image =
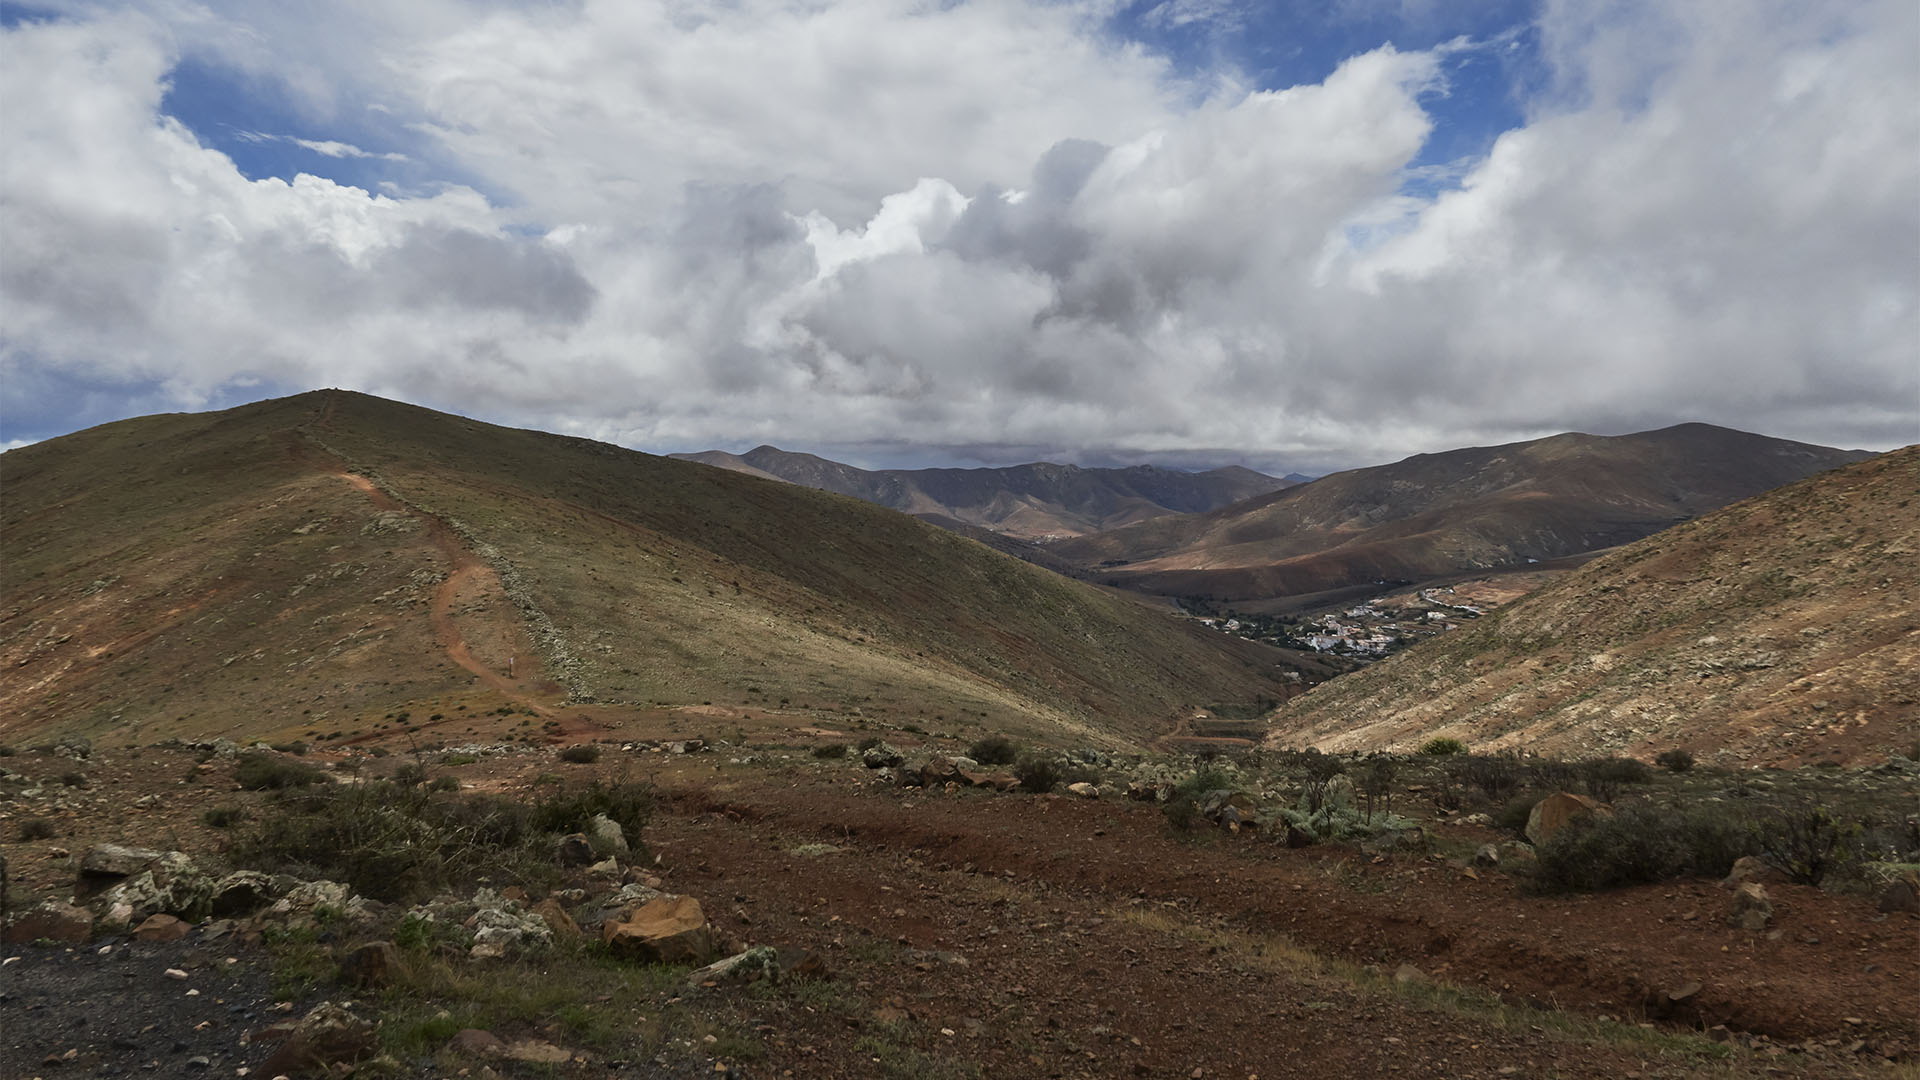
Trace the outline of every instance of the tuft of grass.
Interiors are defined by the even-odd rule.
[[[1062,781],[1062,772],[1057,762],[1046,756],[1032,755],[1020,760],[1013,769],[1022,789],[1035,794],[1044,794],[1053,790]]]
[[[1692,753],[1684,749],[1676,748],[1661,752],[1655,759],[1655,765],[1677,774],[1690,771],[1695,766],[1695,758]]]
[[[56,827],[50,819],[43,817],[30,817],[20,821],[17,834],[18,841],[23,843],[52,838],[56,835]]]
[[[1466,752],[1466,747],[1460,740],[1447,737],[1436,737],[1423,744],[1419,749],[1419,753],[1427,756],[1442,757],[1458,755]]]
[[[561,761],[576,764],[591,764],[597,762],[601,756],[601,750],[599,746],[588,743],[583,743],[567,747],[561,751],[558,756]]]
[[[230,828],[243,822],[248,818],[246,812],[242,807],[231,805],[211,807],[202,813],[201,821],[210,828]]]

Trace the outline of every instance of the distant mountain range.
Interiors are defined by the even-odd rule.
[[[762,446],[740,455],[719,451],[671,455],[682,459],[850,496],[942,524],[955,522],[1023,540],[1045,540],[1097,532],[1172,514],[1201,513],[1310,480],[1299,474],[1276,478],[1238,466],[1201,472],[1185,472],[1146,465],[1115,469],[1041,463],[995,468],[940,468],[869,471],[811,455]]]
[[[1918,445],[1802,480],[1608,553],[1512,605],[1363,670],[1331,681],[1288,703],[1270,721],[1273,744],[1351,751],[1414,748],[1433,736],[1454,737],[1479,750],[1523,749],[1566,757],[1601,752],[1649,757],[1665,749],[1685,748],[1707,761],[1746,765],[1869,762],[1913,750],[1920,723],[1920,451]]]
[[[1521,443],[1420,455],[1396,463],[1338,473],[1199,514],[1165,517],[1049,545],[1049,554],[1094,573],[1095,580],[1142,592],[1232,602],[1327,591],[1376,581],[1414,582],[1460,572],[1548,561],[1625,544],[1736,501],[1872,455],[1783,440],[1697,423],[1613,438],[1571,433]]]
[[[352,392],[320,391],[211,413],[162,415],[117,422],[0,454],[0,668],[0,744],[73,733],[137,742],[169,737],[348,738],[411,722],[441,740],[536,714],[551,733],[612,729],[629,722],[687,723],[690,736],[726,723],[932,725],[966,739],[990,731],[1061,742],[1140,746],[1193,706],[1280,701],[1301,688],[1283,652],[1206,631],[1129,597],[1037,569],[937,527],[854,500],[574,438],[494,426]],[[530,719],[509,731],[538,738]]]

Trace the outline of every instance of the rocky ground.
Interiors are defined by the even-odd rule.
[[[610,744],[595,763],[564,763],[550,746],[426,759],[431,774],[462,791],[525,797],[599,777],[646,780],[661,796],[641,850],[534,885],[499,875],[439,897],[432,934],[403,937],[408,903],[370,904],[283,877],[248,909],[178,925],[133,911],[151,941],[96,924],[85,943],[11,942],[0,975],[0,1076],[270,1076],[299,1066],[285,1048],[331,1031],[359,1076],[1280,1077],[1289,1076],[1600,1077],[1912,1075],[1920,1043],[1920,917],[1878,910],[1873,896],[1769,882],[1770,913],[1754,930],[1729,925],[1733,895],[1714,881],[1683,881],[1576,896],[1532,896],[1510,866],[1474,865],[1474,851],[1504,837],[1469,813],[1435,814],[1422,791],[1402,791],[1396,809],[1420,818],[1418,837],[1289,848],[1274,831],[1172,830],[1158,804],[1124,799],[1117,765],[1096,797],[897,783],[909,768],[867,769],[858,753],[823,761],[803,745],[682,754]],[[276,812],[271,793],[235,790],[233,759],[203,750],[151,748],[74,757],[26,752],[0,761],[0,822],[15,909],[74,897],[79,868],[102,842],[182,851],[216,889],[237,832]],[[1824,779],[1865,800],[1912,807],[1915,775],[1905,767]],[[406,757],[371,758],[362,750],[308,756],[343,778],[392,772]],[[759,946],[738,971],[695,972],[697,963]],[[94,909],[107,903],[135,875],[93,877]],[[227,809],[242,823],[211,826],[208,811]]]

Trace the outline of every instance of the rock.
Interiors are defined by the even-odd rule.
[[[568,938],[580,935],[581,931],[579,926],[563,906],[552,897],[541,901],[532,908],[532,913],[543,919],[555,936]]]
[[[944,755],[934,755],[920,765],[918,769],[908,774],[922,786],[931,787],[938,787],[950,782],[958,782],[962,780],[962,767],[954,758]]]
[[[163,943],[178,941],[186,937],[192,927],[186,922],[169,914],[154,914],[145,919],[133,932],[133,936],[139,941]]]
[[[472,1056],[489,1056],[498,1054],[506,1045],[490,1032],[485,1030],[468,1028],[458,1032],[447,1042],[447,1050]]]
[[[374,941],[353,949],[341,961],[341,978],[345,981],[361,987],[379,987],[389,982],[400,963],[399,952],[392,942]]]
[[[898,768],[905,762],[905,756],[901,751],[887,743],[883,742],[862,751],[862,762],[868,769]]]
[[[590,838],[581,832],[562,837],[556,844],[556,860],[563,866],[585,866],[594,861],[594,852]]]
[[[692,986],[735,986],[764,980],[777,982],[782,974],[777,950],[769,946],[759,946],[722,959],[691,972],[685,981]]]
[[[8,943],[28,943],[43,940],[78,944],[90,940],[94,924],[94,915],[85,909],[63,901],[49,900],[16,916],[6,928],[2,939]]]
[[[66,757],[84,760],[90,757],[92,745],[90,741],[84,737],[76,735],[68,735],[57,740],[53,747],[55,753]]]
[[[244,870],[225,875],[213,884],[210,900],[210,913],[217,918],[248,914],[264,906],[282,891],[276,887],[272,878],[258,871]]]
[[[711,961],[714,948],[711,932],[699,902],[691,897],[660,897],[632,910],[619,919],[609,919],[602,927],[602,942],[615,954],[628,959],[651,963],[685,963],[704,964]]]
[[[1888,913],[1901,912],[1920,915],[1920,872],[1908,869],[1886,887],[1878,900],[1878,911]]]
[[[1136,801],[1164,801],[1163,791],[1171,792],[1171,785],[1160,782],[1135,779],[1128,782],[1126,789],[1126,798]]]
[[[611,857],[588,866],[587,875],[591,878],[610,881],[618,880],[622,877],[623,871],[617,859]]]
[[[263,921],[291,927],[313,927],[323,915],[355,922],[366,920],[370,914],[368,902],[352,892],[345,884],[323,879],[299,884],[290,889],[260,916]]]
[[[140,872],[162,857],[162,852],[113,844],[97,844],[81,860],[79,872],[83,877],[106,878],[125,878]]]
[[[1067,792],[1083,798],[1096,799],[1100,797],[1100,789],[1096,785],[1086,782],[1078,782],[1068,785]]]
[[[473,932],[474,947],[490,954],[497,945],[500,955],[527,953],[546,949],[552,945],[553,931],[544,918],[487,889],[480,889],[473,897],[475,909],[462,925]]]
[[[600,856],[626,856],[630,854],[629,844],[620,825],[604,814],[595,814],[588,824],[585,833],[593,853]]]
[[[1611,817],[1614,811],[1610,805],[1582,795],[1564,792],[1557,792],[1546,797],[1535,804],[1530,813],[1525,832],[1527,839],[1535,845],[1542,845],[1571,822],[1593,816]]]
[[[1494,869],[1500,867],[1500,849],[1494,844],[1482,844],[1476,851],[1472,860],[1474,866],[1484,869]]]
[[[824,959],[817,953],[804,947],[787,945],[776,947],[777,959],[782,978],[787,980],[804,979],[823,979],[829,977]]]
[[[1746,881],[1735,887],[1729,909],[1728,922],[1737,928],[1752,931],[1764,930],[1771,917],[1772,911],[1770,899],[1764,887],[1756,882]]]
[[[1429,979],[1421,970],[1409,963],[1402,963],[1396,970],[1392,978],[1395,984],[1401,986],[1417,985],[1426,983]]]
[[[1533,846],[1523,841],[1509,840],[1500,843],[1498,849],[1502,863],[1511,869],[1528,867],[1537,862],[1537,853]]]
[[[336,1066],[354,1062],[371,1055],[375,1047],[375,1034],[373,1025],[357,1017],[345,1006],[331,1002],[321,1002],[302,1017],[275,1051],[262,1065],[259,1071],[265,1076],[326,1071]]]
[[[1724,888],[1732,889],[1744,882],[1751,881],[1762,884],[1777,883],[1785,880],[1785,876],[1773,866],[1759,856],[1747,855],[1739,858],[1735,861],[1728,875],[1721,883]]]
[[[202,917],[209,912],[214,882],[182,852],[167,852],[150,863],[148,868],[106,890],[94,901],[104,923],[117,928],[137,923],[152,914],[166,914],[190,918]]]

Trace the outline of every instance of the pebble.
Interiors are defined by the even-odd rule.
[[[188,978],[187,972],[181,969],[175,968],[168,968],[163,973],[165,977],[177,980],[184,980]]]

